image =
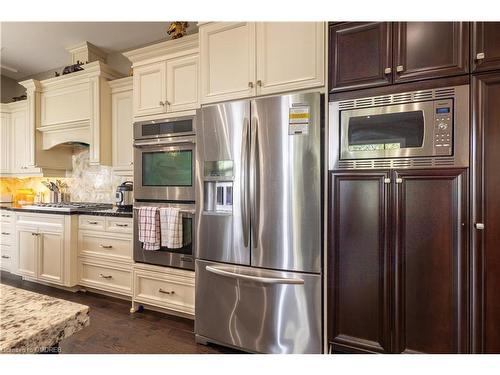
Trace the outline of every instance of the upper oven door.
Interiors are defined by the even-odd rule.
[[[407,157],[430,156],[434,154],[434,144],[433,140],[435,101],[428,101],[394,105],[340,111],[341,132],[340,147],[340,159],[363,159]]]
[[[134,182],[135,180],[134,193],[135,199],[171,200],[172,201],[195,201],[195,150],[194,137],[176,137],[163,140],[137,141],[134,144]]]

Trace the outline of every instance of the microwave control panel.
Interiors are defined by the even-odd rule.
[[[446,99],[444,100],[439,100],[434,102],[434,154],[438,156],[441,155],[452,155],[453,151],[453,99]]]

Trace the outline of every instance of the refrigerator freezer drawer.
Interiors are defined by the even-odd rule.
[[[196,300],[195,333],[215,342],[241,348],[248,351],[262,353],[322,353],[321,275],[317,274],[309,274],[275,271],[196,260]]]

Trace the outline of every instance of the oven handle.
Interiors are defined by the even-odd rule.
[[[227,267],[207,266],[204,268],[209,272],[223,276],[238,279],[257,282],[265,284],[291,284],[300,285],[304,284],[304,280],[299,278],[293,278],[271,277],[265,277],[249,275],[236,272],[227,271]]]
[[[192,137],[176,137],[178,138],[159,139],[152,141],[153,140],[147,141],[135,141],[133,145],[134,145],[134,147],[157,146],[173,145],[184,144],[194,144],[196,140]]]

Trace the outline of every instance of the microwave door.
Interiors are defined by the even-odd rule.
[[[341,111],[341,159],[364,159],[427,156],[432,155],[433,149],[433,126],[434,116],[433,112],[434,108],[433,102],[419,102],[399,105],[376,107]],[[430,121],[431,127],[427,126]]]

